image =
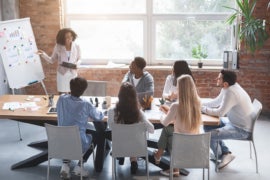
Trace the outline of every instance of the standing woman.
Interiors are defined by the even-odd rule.
[[[154,127],[152,123],[147,119],[142,110],[139,109],[139,104],[135,88],[132,84],[128,82],[125,82],[121,85],[118,96],[119,100],[115,107],[109,109],[108,114],[108,123],[110,128],[114,123],[119,124],[129,124],[140,123],[144,123],[147,128],[148,133],[154,133]],[[137,158],[135,157],[130,157],[131,167],[130,166],[131,174],[136,174],[137,168],[138,170]]]
[[[47,61],[52,64],[56,61],[58,62],[57,73],[57,90],[60,94],[65,93],[69,93],[70,91],[69,83],[71,79],[77,77],[77,66],[79,65],[81,56],[81,52],[79,46],[74,42],[77,37],[77,35],[72,29],[68,28],[62,28],[58,33],[56,37],[56,44],[55,46],[51,57],[46,54],[43,50],[38,50],[38,54]]]

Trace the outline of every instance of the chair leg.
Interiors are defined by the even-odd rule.
[[[210,167],[208,167],[208,180],[210,180]]]
[[[250,157],[252,160],[252,146],[251,148],[252,144],[251,146],[252,142],[250,141],[249,140],[250,152]]]
[[[148,154],[146,156],[146,166],[147,176],[147,180],[149,179],[149,165],[148,167],[149,163]]]
[[[49,173],[50,169],[50,159],[48,159],[47,173],[47,180],[49,180],[49,175],[50,171]]]
[[[82,176],[83,164],[83,158],[81,158],[80,165],[81,165],[80,169],[81,167],[80,179],[83,180]]]
[[[216,157],[215,166],[215,171],[218,172],[218,149],[219,141],[217,141],[217,145],[216,152],[215,157],[216,155],[215,159]]]
[[[254,150],[255,157],[256,165],[256,173],[258,173],[258,163],[256,150],[255,145],[253,139],[252,142]]]
[[[173,180],[173,167],[170,167],[170,180]]]
[[[116,164],[116,158],[113,157],[112,160],[112,174],[113,180],[117,179],[116,178],[116,172],[115,168]]]
[[[205,179],[205,171],[203,167],[202,171],[203,171],[202,175],[203,173],[203,180]]]

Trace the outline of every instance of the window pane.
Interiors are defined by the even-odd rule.
[[[135,20],[131,20],[127,21],[123,20],[72,20],[71,23],[71,27],[75,30],[78,35],[77,41],[80,46],[82,51],[82,55],[83,59],[105,59],[110,60],[115,59],[117,60],[122,59],[129,60],[136,56],[143,56],[143,21]]]
[[[81,14],[132,14],[137,13],[141,14],[146,12],[146,0],[97,0],[99,1],[93,0],[66,0],[66,13]]]
[[[227,12],[230,10],[222,6],[227,6],[234,7],[235,1],[231,0],[181,0],[153,0],[153,9],[154,13],[167,13],[165,14],[179,13],[183,14],[184,13],[201,13],[222,12]]]
[[[212,59],[222,59],[224,49],[225,50],[231,49],[231,32],[230,27],[226,25],[223,21],[201,21],[196,20],[192,21],[176,21],[172,20],[170,21],[157,21],[156,26],[156,47],[155,52],[156,59],[163,60],[189,59],[193,59],[191,55],[191,49],[198,43],[205,47],[208,53],[207,59],[211,60]]]

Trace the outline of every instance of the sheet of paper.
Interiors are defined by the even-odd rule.
[[[27,102],[23,103],[17,102],[8,102],[4,103],[4,104],[2,108],[4,110],[15,110],[21,108],[25,108],[23,109],[29,108],[33,108],[37,107],[37,106],[36,102]]]
[[[18,102],[8,102],[4,103],[4,104],[2,108],[4,110],[14,110],[20,108],[20,103]]]

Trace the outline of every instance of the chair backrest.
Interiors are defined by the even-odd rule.
[[[112,130],[112,157],[133,157],[146,156],[148,155],[147,150],[147,137],[146,132],[147,130],[144,124],[145,123],[125,124],[117,124],[113,123],[111,128]]]
[[[194,135],[188,134],[173,133],[172,144],[171,163],[171,167],[184,168],[209,168],[209,160],[210,140],[211,134],[209,133],[198,134]]]
[[[107,82],[105,81],[97,81],[87,80],[88,86],[83,95],[84,96],[106,96],[107,92]]]
[[[255,125],[255,123],[259,116],[262,110],[262,106],[261,102],[256,99],[254,99],[253,102],[253,112],[251,116],[252,118],[252,133],[253,133]]]
[[[48,140],[48,158],[66,159],[75,160],[81,160],[83,154],[81,140],[78,126],[56,126],[48,124],[45,124]]]

